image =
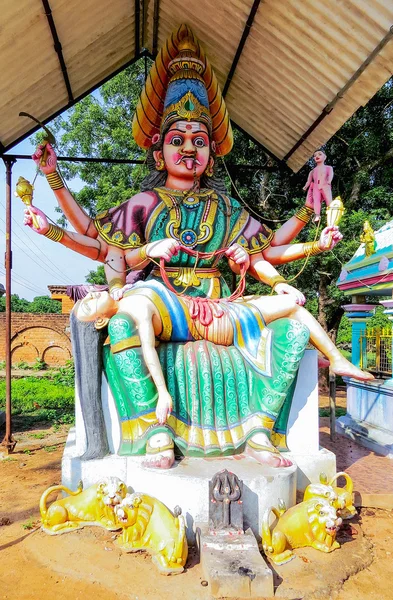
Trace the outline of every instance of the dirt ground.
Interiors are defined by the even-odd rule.
[[[165,577],[158,575],[147,554],[121,555],[113,544],[113,534],[97,528],[91,528],[61,536],[48,536],[39,530],[39,498],[47,487],[60,483],[61,458],[67,431],[64,427],[56,432],[51,428],[15,433],[18,443],[13,454],[0,461],[0,598],[12,600],[48,600],[54,598],[73,600],[83,597],[96,600],[206,600],[210,597],[208,588],[203,585],[203,577],[196,552],[191,549],[186,572],[176,577]],[[369,567],[348,579],[338,592],[330,593],[325,600],[387,600],[392,598],[393,560],[393,513],[376,509],[362,509],[357,523],[372,546],[373,560]],[[130,582],[121,589],[118,581]]]

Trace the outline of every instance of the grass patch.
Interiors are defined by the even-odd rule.
[[[32,516],[26,522],[22,524],[22,528],[25,530],[31,530],[37,527],[39,521],[35,521]]]
[[[336,407],[335,414],[336,417],[340,417],[345,415],[347,413],[346,408],[340,407]],[[322,417],[329,417],[330,415],[330,408],[319,408],[319,416]]]
[[[53,452],[57,450],[57,446],[55,445],[51,446],[46,446],[45,445],[44,450],[49,453]]]
[[[74,408],[74,389],[66,385],[49,380],[45,378],[26,377],[21,379],[13,379],[11,383],[12,393],[12,405],[14,414],[23,413],[28,413],[38,409],[69,410]],[[5,403],[5,380],[0,380],[0,407],[4,407]]]
[[[43,432],[39,432],[37,433],[29,434],[29,437],[40,440],[45,438],[47,434]]]

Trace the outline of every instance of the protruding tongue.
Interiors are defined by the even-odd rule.
[[[188,170],[192,170],[194,165],[194,158],[185,158],[184,161]]]

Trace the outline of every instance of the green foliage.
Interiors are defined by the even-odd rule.
[[[12,380],[11,384],[12,394],[12,405],[14,413],[31,412],[39,408],[46,409],[66,410],[68,411],[74,407],[74,392],[72,388],[67,385],[62,385],[44,378],[27,377],[25,378]],[[5,381],[0,379],[0,407],[5,407]]]
[[[336,407],[335,414],[336,417],[340,417],[345,415],[347,413],[346,408],[340,407]],[[329,417],[330,415],[330,408],[319,408],[319,416],[322,417]]]
[[[34,313],[61,313],[61,306],[60,302],[53,300],[48,296],[37,296],[30,302],[18,296],[17,294],[11,295],[11,312]],[[5,312],[5,296],[0,297],[0,312]]]
[[[75,380],[75,367],[73,359],[69,359],[71,360],[67,360],[65,366],[61,367],[53,373],[51,377],[54,384],[61,385],[68,387],[74,388]]]
[[[106,279],[105,274],[104,267],[105,266],[101,265],[96,269],[96,271],[91,270],[86,277],[86,282],[95,285],[102,285],[106,284]]]
[[[42,370],[46,370],[48,365],[41,359],[37,357],[34,364],[31,367],[32,370],[38,371]]]
[[[22,528],[25,530],[31,530],[37,527],[37,521],[35,521],[33,517],[30,517],[26,522],[22,524]]]
[[[15,365],[16,368],[22,370],[26,370],[30,369],[30,365],[24,361],[21,361]]]

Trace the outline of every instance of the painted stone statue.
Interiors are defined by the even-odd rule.
[[[325,165],[326,155],[322,150],[318,150],[312,155],[316,164],[315,168],[310,171],[306,184],[302,190],[308,190],[307,197],[308,200],[313,206],[315,214],[314,221],[320,222],[321,206],[323,200],[327,206],[330,206],[332,199],[331,183],[334,175],[333,169],[330,165]]]
[[[325,227],[318,242],[290,244],[314,213],[305,206],[275,232],[252,218],[240,203],[227,195],[223,184],[215,175],[215,158],[229,153],[233,142],[228,113],[210,63],[189,28],[183,25],[170,37],[152,67],[135,114],[132,132],[138,144],[148,150],[147,164],[150,170],[138,195],[92,219],[77,205],[56,170],[56,155],[49,145],[46,166],[41,165],[42,147],[33,157],[46,175],[60,206],[76,230],[76,234],[49,224],[44,214],[33,206],[26,212],[25,223],[44,235],[105,265],[110,294],[91,294],[74,310],[73,325],[77,339],[81,328],[97,316],[96,327],[109,325],[110,346],[104,348],[104,368],[118,408],[121,425],[123,454],[146,454],[146,465],[168,469],[174,462],[174,442],[181,453],[191,456],[229,455],[245,451],[262,463],[277,467],[290,465],[271,442],[285,448],[285,431],[298,365],[310,334],[312,343],[330,359],[333,372],[363,379],[372,378],[345,360],[313,317],[302,306],[306,299],[277,272],[274,266],[330,250],[342,238],[336,226]],[[217,265],[224,253],[233,272],[247,273],[272,287],[277,296],[233,299]],[[127,273],[146,268],[151,262],[155,265],[147,281],[127,284]],[[33,227],[31,212],[38,218],[39,229]],[[81,375],[80,380],[92,379],[91,371]],[[91,359],[85,367],[91,370]],[[86,457],[97,457],[99,451]],[[156,338],[161,341],[156,350]]]

